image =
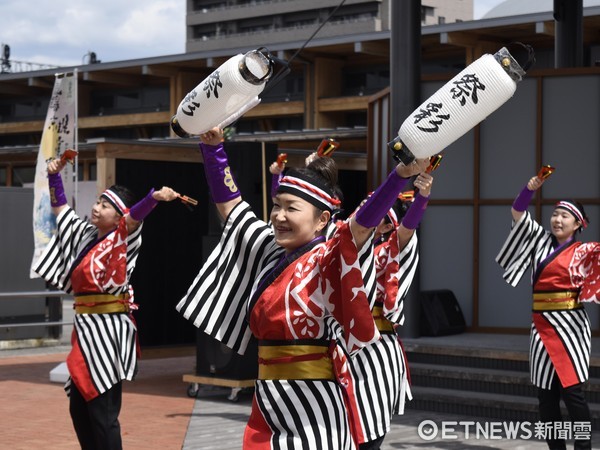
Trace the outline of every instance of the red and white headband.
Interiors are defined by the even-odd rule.
[[[115,191],[113,191],[109,188],[102,193],[100,197],[104,197],[122,216],[128,213],[129,210],[123,201]]]
[[[578,222],[582,224],[583,228],[587,228],[587,222],[581,211],[579,209],[574,203],[567,201],[563,200],[556,203],[555,208],[560,208],[564,209],[568,211],[575,217]]]
[[[288,171],[284,177],[280,181],[278,192],[286,192],[296,195],[312,204],[318,208],[324,210],[333,211],[341,204],[340,200],[334,197],[330,189],[323,184],[319,186],[316,180],[292,169]]]

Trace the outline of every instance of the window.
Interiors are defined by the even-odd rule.
[[[168,123],[163,125],[151,126],[135,126],[116,128],[100,128],[86,131],[86,139],[100,138],[125,139],[135,139],[146,138],[150,139],[155,138],[165,138],[170,136],[170,127]]]
[[[39,97],[12,99],[0,99],[0,122],[7,122],[45,119],[49,103],[49,95],[48,98],[44,97]]]
[[[83,163],[81,162],[79,162],[77,166],[77,181],[84,181],[84,172],[85,168]]]
[[[332,18],[333,21],[344,22],[367,20],[378,17],[379,13],[379,4],[376,2],[371,2],[369,3],[343,6],[336,12]]]
[[[376,67],[369,67],[344,70],[342,82],[343,83],[342,94],[347,96],[362,95],[371,95],[385,88],[389,85],[389,67],[380,66]]]
[[[269,90],[263,95],[263,102],[267,103],[268,102],[294,101],[303,100],[304,98],[304,79],[302,73],[290,73],[281,81],[269,88]]]
[[[35,178],[35,173],[36,169],[35,166],[18,166],[13,168],[13,175],[12,186],[18,187],[22,187],[24,184],[33,183]]]
[[[195,12],[199,11],[204,12],[211,9],[215,9],[222,8],[227,6],[227,2],[223,0],[194,0],[192,6],[192,10]]]
[[[169,89],[166,85],[165,87],[143,87],[139,89],[107,90],[94,92],[91,96],[91,106],[90,111],[91,115],[131,114],[132,113],[167,110],[170,104],[169,93]]]
[[[198,25],[193,27],[193,39],[203,39],[204,37],[209,38],[215,37],[217,33],[216,32],[217,28],[215,24],[207,24],[203,25]]]
[[[97,163],[90,160],[78,163],[78,170],[77,175],[78,181],[95,181],[97,178]]]
[[[97,180],[97,163],[90,163],[89,166],[89,181],[92,181]]]
[[[273,119],[266,121],[262,120],[242,119],[235,123],[236,133],[247,133],[268,132],[272,130],[300,130],[304,128],[303,116],[292,116],[290,117],[285,117]],[[269,129],[264,125],[268,122]]]
[[[256,17],[246,20],[240,20],[238,23],[238,29],[240,33],[253,32],[258,32],[272,29],[273,25],[270,17],[264,17],[260,18]]]
[[[426,22],[426,19],[428,16],[431,17],[434,15],[434,9],[433,7],[423,6],[421,8],[421,22],[424,23]]]

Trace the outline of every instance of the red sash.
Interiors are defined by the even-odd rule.
[[[571,360],[569,354],[556,330],[541,313],[533,313],[533,319],[534,323],[546,350],[551,360],[563,387],[567,388],[580,382]]]

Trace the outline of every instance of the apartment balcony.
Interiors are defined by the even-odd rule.
[[[186,25],[188,26],[233,21],[255,17],[259,18],[267,16],[272,16],[292,13],[297,12],[317,10],[325,8],[330,8],[338,6],[340,0],[276,0],[262,1],[258,0],[252,4],[248,4],[218,8],[207,9],[196,11],[188,11],[186,17]],[[355,4],[370,3],[374,1],[380,2],[383,0],[348,0],[344,3],[347,6]]]
[[[270,43],[301,42],[309,38],[317,28],[319,24],[315,23],[310,25],[272,29],[268,29],[227,35],[207,36],[197,39],[189,39],[186,44],[186,52],[193,52],[217,50],[228,48],[254,48],[264,46],[268,48]],[[320,30],[317,37],[321,38],[354,35],[382,31],[381,19],[369,18],[347,21],[331,22]]]

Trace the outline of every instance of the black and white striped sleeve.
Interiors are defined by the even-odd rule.
[[[544,230],[542,226],[532,219],[530,212],[526,211],[518,221],[514,223],[509,235],[495,259],[504,270],[503,277],[512,287],[516,286],[519,282],[523,274],[527,269],[536,259],[536,255],[541,249],[545,249],[550,240],[550,234]]]
[[[394,323],[402,325],[404,321],[403,306],[403,300],[406,296],[414,279],[418,265],[419,260],[418,241],[417,233],[413,233],[409,241],[399,253],[398,286],[398,290],[394,309],[389,311],[385,311],[386,318]]]
[[[88,243],[94,238],[96,227],[78,217],[73,208],[67,207],[57,216],[57,230],[55,234],[47,245],[34,268],[34,272],[41,276],[45,280],[57,288],[70,292],[70,281],[68,277],[71,266],[78,254],[84,247]]]
[[[282,250],[275,243],[271,227],[256,217],[247,203],[243,202],[235,206],[228,218],[219,243],[204,263],[199,273],[183,298],[175,308],[197,327],[230,348],[243,354],[251,335],[246,319],[246,307],[252,293],[255,289],[261,274],[274,266],[277,258]]]

